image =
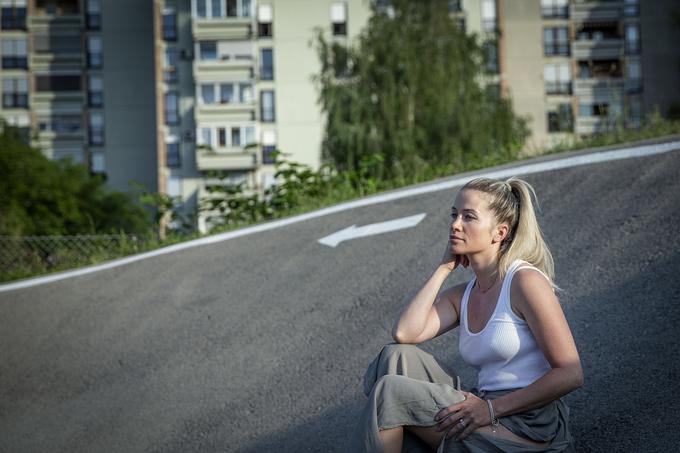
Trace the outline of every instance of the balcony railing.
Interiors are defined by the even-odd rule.
[[[214,170],[248,170],[256,168],[257,164],[257,156],[259,151],[259,147],[251,147],[246,149],[242,148],[230,148],[223,152],[209,151],[198,149],[196,156],[197,169],[201,171]]]
[[[588,2],[571,3],[570,7],[570,15],[573,20],[578,22],[591,21],[616,21],[621,19],[622,11],[622,3],[617,1],[592,1]]]
[[[192,29],[195,40],[217,40],[221,39],[226,40],[236,40],[240,39],[247,40],[253,38],[253,18],[248,17],[244,18],[236,17],[231,17],[227,18],[213,18],[209,19],[197,18],[193,19]]]
[[[597,78],[580,78],[575,80],[574,85],[574,95],[579,96],[585,96],[612,99],[619,99],[623,96],[624,79],[615,77],[601,77]]]
[[[563,94],[567,95],[571,94],[572,86],[571,82],[563,82],[545,81],[546,94],[551,95],[556,95]]]
[[[601,40],[577,40],[572,42],[572,47],[571,51],[572,55],[575,59],[589,60],[604,59],[617,59],[623,57],[623,40],[619,39],[603,39]]]

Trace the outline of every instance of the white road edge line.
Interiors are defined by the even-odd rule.
[[[394,191],[387,194],[370,196],[362,199],[344,203],[291,217],[243,228],[238,230],[214,235],[111,261],[78,269],[51,274],[46,276],[30,278],[11,283],[0,285],[0,292],[15,290],[39,285],[113,268],[138,261],[190,248],[219,242],[259,232],[266,231],[311,219],[355,208],[458,187],[477,177],[502,178],[518,175],[523,175],[609,161],[654,155],[680,149],[680,141],[646,145],[634,147],[597,152],[536,163],[529,163],[499,170],[479,173],[413,188]]]

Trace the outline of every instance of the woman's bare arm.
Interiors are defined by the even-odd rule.
[[[551,367],[545,375],[526,387],[504,395],[492,401],[495,416],[500,417],[522,412],[543,406],[579,387],[583,384],[583,374],[579,357],[571,332],[559,302],[547,280],[539,273],[533,270],[520,270],[514,276],[511,287],[511,299],[513,307],[526,321]],[[460,440],[480,427],[489,425],[491,421],[487,403],[473,394],[465,392],[466,400],[443,409],[434,418],[439,422],[437,430],[441,431],[450,430],[448,436],[457,435]],[[462,417],[467,422],[464,429],[458,422]]]
[[[551,366],[551,370],[535,382],[526,387],[494,400],[494,408],[497,415],[502,416],[521,412],[542,406],[583,385],[583,373],[579,357],[572,334],[558,300],[546,279],[539,272],[529,269],[519,271],[515,274],[511,287],[511,298],[513,306],[527,322],[540,348]]]
[[[396,342],[403,343],[418,344],[442,334],[458,325],[458,314],[453,303],[453,299],[459,291],[459,286],[450,288],[444,291],[437,297],[443,283],[451,272],[447,266],[440,265],[410,303],[406,305],[393,325],[392,336]]]

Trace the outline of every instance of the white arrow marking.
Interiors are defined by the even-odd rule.
[[[332,247],[336,247],[341,242],[355,238],[369,236],[416,226],[427,214],[423,213],[418,215],[377,223],[371,224],[358,228],[354,225],[327,236],[318,240],[319,243]]]

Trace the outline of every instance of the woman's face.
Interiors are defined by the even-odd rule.
[[[489,209],[489,204],[487,200],[488,195],[479,191],[470,189],[465,189],[458,192],[453,205],[451,213],[450,237],[453,254],[472,254],[488,250],[499,239],[496,220],[493,214]]]

